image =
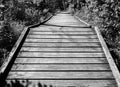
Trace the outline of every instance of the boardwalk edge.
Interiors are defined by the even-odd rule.
[[[84,23],[88,26],[92,26],[90,27],[93,28],[95,30],[101,44],[107,59],[110,67],[112,71],[113,75],[114,76],[117,83],[118,87],[120,87],[120,74],[118,69],[112,57],[112,55],[111,55],[106,43],[105,42],[98,27],[97,26],[93,26],[84,21],[79,18],[80,17],[75,16],[75,18],[76,18],[80,21]]]
[[[21,48],[21,47],[29,32],[30,28],[33,28],[39,26],[44,23],[46,22],[53,17],[53,15],[49,15],[51,16],[49,17],[42,22],[40,23],[28,26],[25,27],[21,33],[18,39],[12,49],[8,56],[1,67],[0,68],[0,85],[2,82],[3,81],[7,78],[6,77],[10,70],[15,60],[15,58],[16,58],[18,53]]]

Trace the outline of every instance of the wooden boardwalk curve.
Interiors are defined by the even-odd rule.
[[[16,79],[21,80],[27,79],[31,81],[33,85],[34,84],[37,84],[39,81],[42,84],[52,85],[58,87],[88,87],[118,87],[116,81],[109,64],[98,37],[95,30],[91,28],[71,15],[66,13],[59,13],[44,24],[39,26],[35,28],[31,28],[29,33],[23,45],[22,46],[20,51],[8,75],[7,79],[8,81]],[[31,86],[34,87],[38,87],[36,86]]]

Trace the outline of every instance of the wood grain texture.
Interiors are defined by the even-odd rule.
[[[25,72],[19,71],[21,72],[16,72],[12,71],[14,72],[11,71],[9,74],[9,78],[25,78],[36,79],[34,78],[39,79],[72,79],[70,80],[75,79],[84,79],[82,80],[87,79],[114,79],[114,78],[111,72],[33,72],[35,71],[31,72]]]
[[[72,47],[72,48],[81,48],[84,47],[84,48],[88,48],[89,51],[89,47],[92,47],[94,50],[96,46],[96,49],[102,49],[100,43],[98,42],[98,43],[84,43],[83,41],[82,43],[74,43],[74,42],[71,42],[71,43],[59,43],[60,42],[52,43],[52,42],[41,43],[41,42],[40,43],[28,43],[28,42],[25,42],[23,45],[24,46],[26,47],[28,46],[28,47],[56,47],[56,48],[58,47],[61,48],[64,47],[64,48],[71,48]],[[97,48],[98,47],[98,48]],[[100,48],[99,48],[100,47]]]
[[[35,35],[39,34],[37,35],[42,34],[80,34],[78,35],[83,34],[96,34],[93,32],[82,32],[80,31],[81,32],[76,31],[78,32],[64,32],[66,31],[62,32],[63,31],[59,32],[57,31],[49,32],[45,31],[47,32],[42,32],[38,31],[40,32],[36,31],[38,32],[30,32],[30,34],[37,34]]]
[[[18,71],[64,71],[62,70],[67,71],[71,71],[69,70],[74,71],[110,71],[111,70],[109,66],[109,64],[78,64],[80,65],[76,64],[77,65],[73,64],[75,65],[71,64],[62,65],[54,64],[45,64],[47,65],[43,64],[45,65],[40,64],[42,65],[36,64],[22,64],[16,63],[18,64],[14,64],[11,70]]]
[[[61,27],[63,28],[59,27],[55,27],[54,25],[54,28],[51,24],[51,26],[42,25],[39,27],[35,28],[31,28],[31,32],[34,31],[62,31],[60,30],[65,31],[74,31],[72,32],[77,31],[94,31],[94,29],[88,28],[82,28],[68,27]],[[45,27],[47,28],[44,28]]]
[[[84,42],[99,42],[99,40],[97,39],[73,39],[69,38],[71,39],[27,39],[24,41],[29,42],[40,43],[40,42],[44,43],[42,42],[54,42],[52,43],[57,42],[62,42],[60,43],[69,42],[67,43],[71,42],[75,43]]]
[[[52,53],[48,53],[34,52],[20,52],[18,56],[19,57],[105,57],[105,54],[103,53],[58,53],[60,52]]]
[[[68,38],[78,39],[76,38],[80,39],[84,38],[85,39],[96,39],[97,37],[97,35],[85,36],[61,36],[55,35],[57,36],[53,35],[55,36],[51,35],[46,35],[42,34],[44,35],[28,35],[28,38],[32,38],[30,39],[34,38],[38,39],[36,38],[41,39],[39,38],[43,39],[41,38],[45,39],[49,38],[48,39],[50,38],[53,39],[57,38],[56,39],[58,38],[59,39],[70,39]]]
[[[77,63],[75,64],[79,63],[83,63],[81,64],[88,63],[108,63],[106,59],[104,58],[73,58],[75,57],[71,58],[56,58],[58,57],[54,58],[48,58],[50,57],[46,58],[38,58],[40,57],[36,58],[35,57],[31,58],[28,58],[30,57],[26,58],[17,58],[15,62],[16,63],[40,63],[38,64],[45,63],[57,63],[55,64],[60,63],[69,63],[67,64],[72,63]]]
[[[59,52],[64,53],[81,53],[85,52],[88,53],[89,51],[89,53],[93,52],[96,53],[100,53],[104,51],[100,48],[95,48],[93,49],[92,47],[90,48],[85,47],[87,48],[62,48],[58,47],[54,48],[46,48],[42,47],[44,48],[40,47],[22,47],[21,51],[25,51],[30,52],[32,51],[33,52],[37,51],[36,52],[46,53],[45,52],[49,53],[54,52],[54,53],[58,52],[61,53]],[[59,50],[58,51],[58,49],[59,49]]]

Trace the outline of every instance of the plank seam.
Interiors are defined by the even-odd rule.
[[[9,72],[111,72],[111,70],[12,70]]]
[[[93,65],[110,65],[107,63],[76,63],[77,66],[78,64],[81,65],[90,65],[88,64]],[[30,65],[28,64],[33,65],[34,64],[36,65],[39,64],[37,65],[41,64],[39,65],[46,64],[52,64],[50,63],[38,63],[40,64],[36,63],[38,64],[32,63],[14,63],[14,65],[19,65],[17,64],[22,65]],[[55,63],[52,63],[53,65],[56,64],[54,65],[58,64],[56,65],[62,64],[60,65],[64,64],[67,65],[76,64],[74,63],[57,63],[59,64]]]
[[[30,80],[116,80],[113,78],[7,78],[7,80],[15,80],[15,79],[19,80],[23,79],[21,80],[27,80],[25,79]]]

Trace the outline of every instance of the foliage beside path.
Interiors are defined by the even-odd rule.
[[[0,7],[0,66],[1,66],[5,59],[8,55],[12,48],[19,36],[21,32],[24,28],[26,26],[27,26],[39,23],[41,22],[59,10],[63,10],[64,8],[61,7],[62,5],[63,4],[59,2],[62,0],[38,0],[40,1],[36,0],[4,0],[0,1],[0,3],[2,7]]]
[[[74,5],[78,5],[74,8],[75,10],[75,14],[79,17],[87,22],[92,25],[95,26],[97,25],[99,28],[104,38],[104,39],[106,42],[113,57],[119,69],[120,69],[120,50],[119,52],[120,48],[120,1],[118,0],[80,0],[85,2],[81,3],[83,2],[79,3],[77,2],[73,2],[77,4]]]

